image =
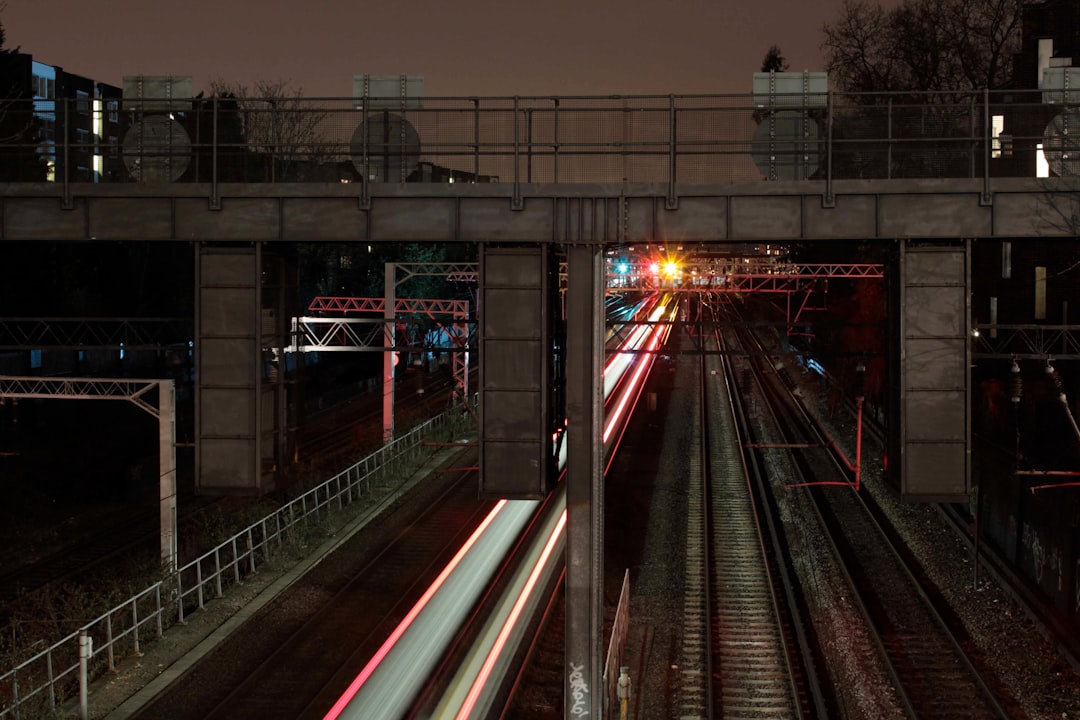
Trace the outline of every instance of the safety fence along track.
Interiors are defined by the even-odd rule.
[[[139,712],[138,717],[159,720],[190,717],[215,718],[322,717],[352,678],[358,674],[402,616],[493,503],[476,500],[474,473],[461,470],[442,474],[425,487],[425,501],[401,506],[384,522],[346,541],[335,555],[320,564],[263,612],[264,619],[250,624],[217,653]],[[475,449],[465,448],[449,464],[467,466],[475,463]]]
[[[35,652],[0,674],[0,718],[44,716],[81,694],[89,681],[117,668],[118,659],[131,654],[140,655],[140,645],[161,638],[165,628],[198,612],[271,559],[288,536],[333,511],[389,493],[400,481],[397,476],[414,465],[422,451],[421,443],[446,431],[460,416],[449,411],[422,424],[315,487],[297,497],[200,556],[184,563],[167,578],[136,594],[47,647]],[[79,703],[88,703],[84,693]]]

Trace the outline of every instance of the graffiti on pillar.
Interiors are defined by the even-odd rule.
[[[578,665],[570,662],[569,686],[571,703],[570,715],[574,717],[585,717],[589,715],[590,708],[589,701],[589,691],[588,684],[583,672],[584,665]]]
[[[1040,539],[1036,531],[1031,526],[1024,526],[1022,543],[1031,558],[1033,571],[1034,580],[1041,585],[1043,577],[1043,573],[1046,561],[1046,555]]]

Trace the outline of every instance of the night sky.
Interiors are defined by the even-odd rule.
[[[250,84],[256,80],[285,80],[309,97],[351,97],[353,77],[357,73],[423,75],[426,96],[667,94],[672,93],[747,93],[769,45],[778,43],[794,70],[822,70],[821,25],[836,18],[842,0],[764,0],[550,0],[528,4],[513,0],[258,0],[95,0],[7,0],[0,17],[6,31],[8,48],[18,46],[39,60],[100,81],[120,86],[124,75],[191,75],[197,93],[215,78]]]

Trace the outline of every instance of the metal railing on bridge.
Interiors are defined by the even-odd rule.
[[[1077,92],[1011,90],[939,93],[846,94],[832,92],[821,96],[701,95],[578,97],[427,98],[399,108],[392,99],[364,105],[353,99],[171,98],[168,112],[143,111],[147,98],[88,103],[85,99],[7,100],[0,107],[4,141],[0,145],[0,182],[198,182],[205,183],[342,182],[657,183],[718,183],[763,180],[841,179],[1034,177],[1041,166],[1060,176],[1080,171],[1069,127],[1080,128]]]

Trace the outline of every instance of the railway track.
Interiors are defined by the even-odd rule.
[[[837,445],[822,435],[813,418],[803,414],[793,381],[774,358],[755,345],[728,370],[732,394],[728,400],[720,388],[723,372],[715,355],[702,359],[700,396],[715,407],[679,405],[679,412],[700,413],[702,433],[692,441],[708,448],[690,462],[690,510],[683,533],[687,586],[672,586],[673,601],[683,605],[683,626],[677,657],[672,657],[670,686],[679,686],[663,717],[749,717],[1002,718],[1023,715],[971,646],[954,616],[875,507],[866,489],[856,492],[850,473],[837,467],[829,455]],[[534,654],[547,657],[553,669],[548,696],[535,693],[515,710],[536,712],[538,717],[559,717],[559,646],[546,632]],[[754,421],[732,447],[744,450],[745,469],[727,449],[717,412],[728,401],[738,411],[744,402]],[[772,656],[761,666],[760,639],[779,632],[789,660],[787,669]],[[836,568],[836,572],[792,578],[785,584],[780,576],[805,572],[807,566]],[[762,490],[751,493],[746,488],[746,473],[762,475]],[[741,535],[756,539],[760,547],[751,551],[734,540]],[[783,533],[795,529],[808,531],[794,546]],[[716,567],[729,564],[706,583],[702,566]],[[747,502],[761,511],[756,520],[739,507]],[[768,615],[769,609],[780,618],[757,620],[755,614]],[[837,486],[794,487],[806,483],[823,483]],[[795,689],[786,693],[775,693],[785,683]],[[711,621],[706,608],[720,608]],[[752,342],[744,337],[731,339],[735,344]],[[788,555],[799,555],[798,563],[788,563]],[[755,577],[765,567],[766,581]],[[659,450],[642,446],[642,454]],[[652,669],[667,674],[667,666]]]
[[[419,497],[397,508],[373,527],[364,529],[263,610],[267,622],[255,618],[214,653],[140,711],[136,717],[163,720],[170,718],[321,718],[368,661],[458,547],[494,503],[476,499],[474,473],[441,473],[428,481]],[[474,464],[476,450],[468,450],[469,457],[455,456],[444,463],[445,469]]]
[[[313,415],[301,427],[298,439],[298,460],[309,461],[327,457],[333,458],[365,442],[377,446],[382,436],[382,396],[375,393],[367,393],[347,402]],[[451,400],[452,385],[449,379],[440,375],[427,378],[410,379],[402,382],[395,389],[395,412],[398,426],[406,425],[417,419],[425,419],[445,408]],[[469,381],[475,382],[475,368]]]
[[[31,592],[48,584],[77,578],[98,564],[117,557],[141,544],[142,539],[149,539],[151,532],[156,538],[158,518],[157,514],[144,508],[134,507],[124,507],[110,513],[102,520],[102,524],[94,533],[80,537],[78,542],[68,544],[44,556],[36,558],[32,563],[16,567],[0,575],[0,615],[5,619],[9,615],[12,603],[25,593]],[[126,528],[128,532],[118,533],[113,531],[116,526]]]
[[[745,429],[739,427],[741,408],[729,392],[730,369],[719,355],[702,355],[701,368],[702,463],[704,470],[701,491],[705,508],[705,538],[696,554],[707,555],[709,615],[712,619],[710,671],[709,716],[729,718],[799,718],[807,716],[806,666],[813,667],[794,600],[790,574],[781,568],[776,551],[775,525],[758,507],[766,504],[762,479],[755,463],[744,456]],[[715,350],[723,349],[723,338],[718,334],[709,340]],[[691,499],[699,489],[691,488]]]
[[[875,645],[888,676],[877,681],[894,688],[898,712],[908,718],[1009,718],[958,637],[956,631],[946,620],[948,609],[937,607],[933,589],[923,589],[924,574],[895,543],[895,533],[883,527],[864,495],[866,490],[857,491],[836,455],[821,448],[834,447],[812,416],[804,411],[775,370],[759,360],[754,362],[758,384],[795,463],[801,477],[781,479],[789,485],[819,485],[804,490],[810,494],[822,529],[827,533],[838,566],[845,575],[858,611],[851,621],[861,621]]]
[[[914,575],[917,570],[910,567],[889,540],[857,493],[834,488],[824,488],[815,492],[815,499],[871,626],[876,634],[895,680],[898,694],[908,717],[933,718],[1006,718],[1011,717],[1000,704],[952,629]]]

